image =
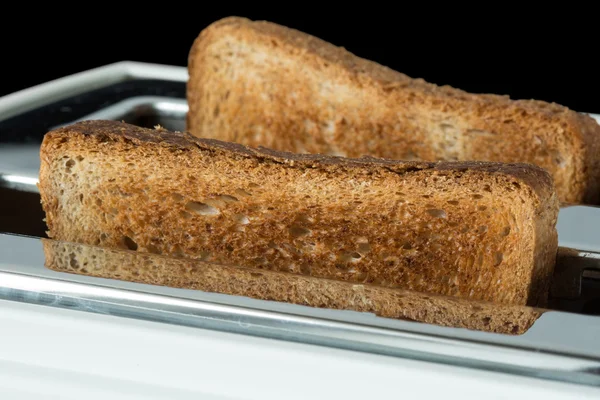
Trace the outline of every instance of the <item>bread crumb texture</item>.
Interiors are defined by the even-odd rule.
[[[147,129],[112,121],[85,121],[47,133],[41,148],[40,191],[50,238],[59,240],[189,258],[217,263],[335,280],[509,304],[541,306],[545,301],[556,257],[558,201],[549,173],[533,165],[465,162],[405,162],[371,158],[353,159],[318,155],[285,153],[196,137],[183,133]]]

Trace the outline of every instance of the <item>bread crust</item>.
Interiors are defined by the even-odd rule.
[[[367,155],[392,159],[449,160],[475,160],[535,164],[551,172],[561,202],[597,204],[600,198],[600,126],[590,117],[554,103],[531,100],[512,100],[508,96],[469,93],[449,86],[440,86],[413,78],[372,61],[361,58],[346,50],[311,35],[273,23],[237,17],[228,17],[214,23],[202,31],[194,42],[188,57],[189,78],[187,89],[189,108],[186,127],[193,135],[294,152],[335,154],[351,157]]]
[[[303,154],[276,150],[260,146],[255,148],[237,143],[193,136],[188,132],[170,131],[160,127],[154,130],[111,120],[92,120],[79,122],[49,132],[45,135],[41,148],[42,158],[52,149],[54,140],[60,142],[66,137],[91,136],[101,143],[116,142],[132,143],[136,146],[156,145],[184,150],[203,150],[226,153],[245,158],[251,158],[295,168],[321,169],[335,172],[354,169],[369,170],[385,170],[398,174],[427,170],[464,172],[471,171],[486,173],[498,173],[509,176],[531,188],[538,199],[551,198],[555,190],[551,177],[545,170],[536,166],[519,163],[468,161],[461,162],[447,161],[428,162],[424,161],[405,161],[365,156],[358,158],[352,158],[319,154]]]
[[[84,121],[47,133],[41,147],[40,191],[50,238],[110,247],[135,248],[139,251],[204,259],[208,252],[216,263],[231,263],[247,267],[286,270],[317,277],[384,285],[447,295],[510,304],[544,306],[556,256],[558,202],[549,173],[534,165],[474,162],[407,162],[369,157],[354,159],[313,154],[288,153],[264,148],[256,148],[159,129],[151,130],[113,121]]]

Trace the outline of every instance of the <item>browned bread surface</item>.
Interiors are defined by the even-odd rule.
[[[216,22],[203,30],[194,43],[189,54],[189,79],[187,89],[189,108],[187,128],[194,135],[293,152],[330,154],[354,157],[365,155],[404,160],[471,160],[532,163],[548,170],[553,177],[561,202],[597,204],[600,200],[600,127],[594,119],[556,104],[532,100],[513,100],[505,96],[469,93],[452,87],[436,85],[410,77],[374,62],[358,57],[344,49],[302,32],[265,21],[251,21],[245,18],[230,17]]]
[[[147,129],[112,121],[85,121],[47,133],[42,144],[39,187],[50,238],[169,255],[179,255],[226,264],[282,271],[359,283],[372,283],[432,293],[513,304],[544,305],[556,257],[558,201],[548,172],[533,165],[467,162],[406,162],[371,158],[355,159],[306,154],[283,153],[267,149],[254,149],[237,144],[193,137],[186,133]]]
[[[369,312],[381,317],[416,321],[444,326],[507,334],[524,334],[545,310],[521,306],[494,304],[436,295],[428,295],[421,293],[366,284],[359,284],[267,270],[259,271],[252,269],[214,264],[196,260],[144,254],[127,250],[118,250],[43,239],[46,267],[56,271],[149,284],[242,296],[257,299],[284,302],[314,307]]]

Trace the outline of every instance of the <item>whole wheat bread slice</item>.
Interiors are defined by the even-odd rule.
[[[360,284],[266,270],[258,271],[254,269],[210,263],[184,258],[179,258],[65,242],[43,239],[46,267],[56,271],[104,278],[248,297],[255,299],[290,303],[313,307],[347,310],[372,313],[381,317],[408,320],[444,326],[507,334],[524,334],[546,310],[516,305],[496,304],[389,288],[367,284]]]
[[[196,138],[186,133],[147,129],[112,121],[85,121],[47,133],[41,147],[40,191],[50,238],[93,245],[127,248],[145,252],[192,257],[213,262],[296,273],[359,283],[375,283],[380,285],[509,304],[544,305],[555,261],[557,241],[558,200],[549,173],[533,165],[467,162],[408,162],[370,158],[354,159],[256,149],[228,142]]]
[[[600,127],[594,119],[559,105],[530,100],[512,100],[505,96],[468,93],[459,89],[431,84],[421,79],[414,79],[370,60],[363,59],[341,48],[305,33],[269,22],[230,17],[216,22],[202,31],[193,44],[189,55],[187,96],[189,107],[187,130],[194,135],[293,152],[330,154],[350,157],[371,156],[405,160],[471,160],[532,163],[548,170],[553,177],[561,202],[596,204],[600,202]]]

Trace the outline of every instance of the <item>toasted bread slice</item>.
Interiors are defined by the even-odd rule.
[[[546,310],[524,306],[490,303],[383,287],[375,285],[354,283],[268,270],[257,271],[250,268],[222,265],[184,258],[171,257],[44,239],[43,244],[46,267],[55,271],[142,283],[240,296],[256,299],[283,302],[321,308],[347,310],[372,313],[381,317],[408,320],[450,327],[470,329],[505,334],[524,334]]]
[[[539,305],[545,300],[557,250],[558,201],[549,173],[534,165],[467,162],[407,162],[372,158],[354,159],[308,154],[285,153],[267,149],[255,149],[234,143],[193,137],[189,134],[147,129],[112,121],[85,121],[47,133],[42,144],[39,187],[50,238],[94,245],[127,248],[145,252],[192,257],[218,263],[283,271],[360,283],[371,283],[413,290],[511,304]]]
[[[189,54],[187,95],[189,106],[187,129],[193,135],[292,152],[330,154],[350,157],[371,156],[405,160],[470,160],[531,163],[548,170],[554,179],[559,198],[563,203],[600,203],[600,127],[594,119],[556,104],[530,100],[512,100],[505,96],[469,93],[446,86],[442,87],[412,78],[374,62],[360,58],[342,48],[299,31],[268,22],[231,17],[216,22],[203,30],[194,43]]]

